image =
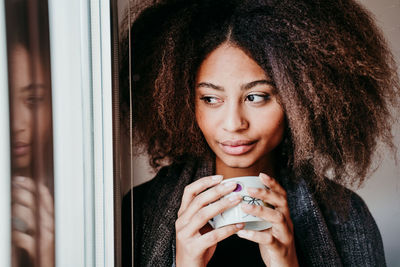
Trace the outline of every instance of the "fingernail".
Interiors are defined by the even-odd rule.
[[[244,223],[238,223],[234,226],[236,226],[236,228],[241,229],[244,227]]]
[[[237,202],[237,201],[241,200],[241,196],[239,195],[235,195],[237,194],[233,195],[228,198],[229,200],[229,201],[233,202]]]
[[[224,186],[228,188],[235,187],[236,187],[236,183],[234,182],[228,182],[224,183]]]
[[[252,193],[258,192],[256,191],[259,189],[255,188],[250,187],[246,188],[247,192]]]
[[[241,237],[249,237],[251,236],[251,232],[250,232],[246,230],[241,230],[237,232],[237,235]]]
[[[260,173],[259,177],[260,176],[262,178],[263,178],[267,180],[271,180],[271,177],[268,175],[264,173]]]
[[[212,180],[215,181],[217,181],[222,180],[223,176],[221,175],[214,175],[213,177],[212,175]]]
[[[14,180],[19,182],[23,182],[26,178],[22,176],[16,176],[15,175]]]

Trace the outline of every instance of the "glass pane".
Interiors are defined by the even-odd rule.
[[[133,203],[133,194],[130,193],[132,188],[152,178],[155,174],[154,170],[150,167],[147,154],[145,154],[142,147],[134,143],[136,139],[135,134],[132,130],[132,124],[136,121],[132,114],[132,110],[135,104],[132,100],[132,95],[135,90],[136,82],[141,79],[139,75],[131,75],[133,62],[131,62],[133,48],[130,47],[130,39],[136,37],[130,35],[130,26],[144,9],[150,5],[161,1],[157,0],[116,0],[118,8],[118,20],[113,20],[114,25],[118,23],[119,42],[118,45],[118,60],[119,68],[118,73],[114,76],[119,77],[118,84],[118,88],[114,86],[113,91],[118,90],[116,95],[120,98],[114,102],[114,113],[118,113],[117,119],[115,116],[113,121],[118,122],[119,129],[119,133],[114,132],[114,139],[118,140],[114,145],[114,150],[115,168],[119,168],[119,172],[116,173],[114,183],[118,185],[119,190],[115,192],[116,228],[119,232],[115,231],[116,241],[116,252],[117,258],[116,263],[121,262],[122,266],[131,266],[134,261],[134,249],[133,212],[135,203]]]
[[[7,47],[8,57],[10,116],[12,197],[12,266],[54,266],[54,240],[53,155],[51,95],[47,1],[37,0],[6,0],[5,3],[6,11]]]

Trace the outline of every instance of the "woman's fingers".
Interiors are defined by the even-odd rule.
[[[271,189],[255,188],[250,188],[250,187],[246,189],[250,196],[260,199],[267,203],[272,205],[275,207],[283,207],[287,205],[286,197],[276,192]]]
[[[48,188],[43,183],[38,180],[34,180],[28,177],[16,176],[12,180],[12,222],[13,232],[12,230],[13,245],[17,248],[25,250],[34,262],[38,256],[40,260],[40,266],[54,266],[54,207],[53,198]],[[36,255],[39,251],[40,255]]]
[[[237,235],[242,238],[255,242],[261,245],[265,245],[273,249],[279,249],[283,247],[284,247],[279,241],[279,240],[275,238],[270,229],[261,232],[249,230],[241,230],[237,232]]]
[[[35,214],[39,215],[40,228],[42,228],[41,232],[48,232],[52,233],[54,229],[54,216],[53,218],[54,210],[53,199],[48,188],[40,182],[36,184],[33,179],[27,177],[17,176],[13,178],[12,198],[13,204],[12,209],[14,230],[30,234],[36,232],[35,223],[36,221]]]
[[[36,186],[34,181],[30,178],[22,176],[17,176],[13,177],[12,181],[14,184],[19,186],[31,192],[35,193],[36,191]]]
[[[214,245],[239,231],[240,230],[244,228],[244,224],[243,223],[239,223],[239,224],[230,225],[219,228],[209,232],[203,235],[199,238],[199,244],[201,248],[205,250],[206,249]]]
[[[203,234],[198,233],[194,236],[189,236],[185,235],[182,231],[176,233],[176,258],[177,266],[205,266],[212,256],[215,250],[217,243],[222,240],[232,235],[243,228],[245,224],[237,224],[223,227],[218,229],[214,229]]]
[[[243,204],[242,207],[243,211],[247,213],[272,223],[272,228],[269,230],[275,238],[284,244],[289,244],[293,238],[293,225],[291,221],[286,192],[280,184],[273,178],[261,172],[260,177],[262,181],[269,189],[259,188],[248,188],[247,190],[250,196],[260,199],[265,202],[274,206],[274,209],[268,207]]]
[[[20,248],[24,249],[29,254],[31,258],[35,258],[36,252],[35,245],[36,243],[34,237],[25,233],[24,233],[17,231],[14,230],[12,233],[12,238],[14,246]]]
[[[54,219],[53,215],[48,212],[44,207],[41,207],[39,210],[40,221],[41,233],[43,234],[45,229],[48,233],[49,233],[53,234],[54,230]]]
[[[28,234],[32,234],[35,233],[36,225],[35,215],[31,209],[19,204],[15,203],[12,206],[12,207],[13,229],[17,231],[23,232]]]
[[[182,199],[181,205],[178,211],[178,217],[185,210],[196,196],[205,190],[221,182],[223,177],[220,175],[216,175],[212,176],[204,177],[190,184],[185,187]]]
[[[243,223],[236,226],[229,226],[217,229],[206,229],[207,222],[216,215],[240,203],[241,197],[237,195],[230,197],[223,197],[235,189],[237,183],[228,183],[218,184],[222,181],[222,176],[215,176],[213,177],[207,177],[200,179],[186,187],[182,200],[182,204],[178,213],[178,217],[175,223],[177,252],[176,257],[177,263],[185,265],[190,263],[191,265],[196,264],[202,265],[207,262],[214,252],[216,243],[235,233],[244,227]]]
[[[286,199],[286,192],[284,188],[273,178],[264,173],[260,173],[260,175],[259,176],[264,185],[265,185],[270,189],[273,191],[277,192],[278,194],[283,195]]]
[[[17,176],[12,178],[12,201],[21,205],[23,205],[29,208],[34,210],[36,206],[36,201],[35,197],[36,193],[36,186],[33,180],[27,177],[19,176]]]
[[[284,263],[284,266],[298,266],[294,241],[293,228],[293,224],[290,217],[286,191],[279,184],[276,180],[264,174],[260,174],[260,178],[267,189],[253,188],[247,190],[250,196],[260,199],[267,203],[272,204],[275,208],[271,208],[259,205],[250,205],[244,204],[241,206],[244,212],[260,218],[272,223],[272,227],[263,231],[258,231],[242,230],[237,233],[239,237],[258,243],[260,248],[260,252],[264,262],[270,265],[272,260],[273,261],[280,266]]]
[[[269,222],[272,224],[272,232],[275,237],[283,243],[286,244],[291,243],[293,234],[287,219],[284,214],[277,210],[262,206],[250,205],[246,204],[242,204],[241,206],[244,212],[245,212]]]
[[[257,188],[247,188],[249,195],[255,198],[261,199],[264,202],[272,205],[275,209],[283,214],[286,218],[290,218],[290,213],[287,201],[287,196],[286,192],[283,188],[276,180],[269,176],[265,174],[261,173],[260,176],[263,182],[269,189]],[[288,225],[292,231],[293,227],[291,220],[288,220]]]
[[[215,186],[201,193],[195,197],[187,208],[178,215],[183,223],[183,225],[186,225],[186,222],[191,220],[193,216],[199,212],[199,210],[213,202],[216,201],[234,190],[237,184],[233,182],[229,182],[227,183],[223,183]]]
[[[190,223],[187,223],[182,230],[183,232],[187,232],[188,235],[194,235],[202,227],[212,218],[228,209],[233,207],[237,205],[241,202],[241,196],[237,195],[233,195],[229,197],[224,198],[202,208],[190,219]]]
[[[282,195],[275,192],[270,189],[252,188],[248,188],[247,190],[250,196],[255,198],[260,199],[264,202],[272,205],[275,209],[276,210],[280,212],[286,217],[290,217],[289,207],[288,206],[287,199]]]
[[[38,186],[39,195],[40,201],[40,205],[41,209],[43,209],[50,215],[48,216],[53,216],[54,212],[54,207],[53,198],[48,188],[48,187],[41,183],[39,183]]]
[[[39,207],[40,225],[42,229],[43,232],[45,228],[50,234],[53,234],[54,228],[54,210],[53,199],[47,187],[41,183],[38,184],[39,200],[40,198]]]
[[[12,201],[13,203],[17,203],[21,205],[25,206],[29,208],[34,208],[35,206],[35,202],[36,202],[34,194],[30,191],[18,184],[13,183],[12,190]]]

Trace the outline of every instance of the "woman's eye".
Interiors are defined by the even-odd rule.
[[[264,101],[266,101],[270,99],[270,96],[266,94],[251,94],[246,97],[246,100],[251,102],[254,103],[260,103]]]
[[[221,101],[221,100],[215,97],[207,96],[199,98],[207,104],[214,105],[212,104],[217,104],[223,101]]]
[[[40,96],[33,95],[29,96],[26,100],[27,104],[30,106],[34,106],[40,103],[44,100],[44,97]]]

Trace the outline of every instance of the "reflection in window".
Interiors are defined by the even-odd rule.
[[[6,0],[5,3],[6,11],[7,47],[8,58],[10,117],[12,189],[12,266],[54,266],[54,249],[53,168],[51,98],[48,23],[47,2],[40,0]]]

